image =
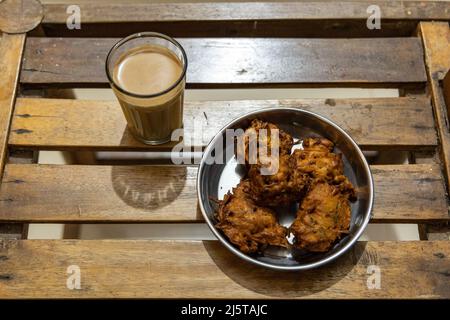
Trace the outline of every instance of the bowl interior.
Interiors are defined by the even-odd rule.
[[[220,131],[210,143],[205,152],[200,168],[198,182],[200,206],[208,224],[220,241],[236,254],[241,257],[257,264],[276,269],[292,269],[296,270],[316,267],[334,259],[348,249],[358,238],[367,224],[370,216],[373,194],[372,178],[367,163],[358,147],[354,142],[343,130],[324,118],[300,109],[286,108],[276,108],[257,111],[239,118]],[[244,129],[249,126],[251,120],[256,118],[271,122],[275,124],[293,136],[295,141],[301,142],[305,137],[323,137],[335,142],[335,153],[342,153],[345,173],[356,189],[357,195],[357,201],[351,204],[351,221],[350,232],[342,238],[326,253],[309,253],[294,249],[283,249],[275,247],[270,247],[261,254],[249,255],[244,254],[234,247],[222,233],[214,227],[216,222],[215,215],[216,203],[210,199],[221,199],[232,187],[236,186],[245,174],[245,169],[243,165],[238,164],[234,156],[234,140],[229,138],[226,129]],[[287,228],[294,221],[297,205],[293,205],[289,207],[277,208],[278,221]]]

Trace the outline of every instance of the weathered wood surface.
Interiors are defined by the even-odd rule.
[[[286,86],[325,85],[382,86],[421,85],[426,79],[421,42],[419,38],[336,39],[223,38],[219,39],[209,38],[203,39],[183,38],[179,40],[187,52],[188,60],[187,86],[191,88],[220,87]],[[25,54],[21,75],[21,83],[60,86],[88,86],[95,87],[108,85],[104,65],[107,53],[118,39],[104,38],[36,38],[27,38]]]
[[[29,226],[28,224],[5,223],[0,225],[0,238],[7,239],[13,238],[16,239],[27,239],[28,236]],[[38,162],[38,151],[30,150],[24,150],[18,149],[9,152],[8,159],[7,163],[14,164],[30,164]]]
[[[8,148],[7,144],[11,119],[15,101],[21,62],[25,39],[25,34],[11,35],[5,33],[0,35],[0,180],[2,179],[4,167],[8,156]],[[27,227],[22,225],[4,225],[0,224],[0,238],[20,237],[26,234]]]
[[[0,224],[0,238],[7,239],[13,238],[16,239],[27,239],[29,228],[29,224],[4,223],[6,224]],[[13,164],[28,164],[37,163],[38,161],[39,152],[32,150],[22,150],[18,149],[9,152],[8,159],[8,163]]]
[[[1,177],[7,154],[7,143],[11,119],[13,112],[16,95],[18,79],[19,78],[20,66],[25,39],[25,34],[18,35],[0,34],[0,177]]]
[[[450,11],[446,2],[434,1],[360,1],[346,1],[306,2],[301,1],[288,3],[284,2],[259,3],[255,2],[235,3],[175,3],[117,4],[81,3],[79,7],[82,15],[82,29],[68,30],[66,26],[67,12],[67,5],[59,4],[46,4],[43,26],[47,35],[75,37],[84,36],[115,36],[120,37],[144,30],[153,30],[174,36],[189,37],[340,37],[410,36],[414,31],[418,22],[425,20],[450,20]],[[370,14],[368,7],[373,4],[378,5],[382,13],[382,29],[368,29],[365,22]]]
[[[0,221],[47,222],[202,222],[203,218],[197,204],[196,184],[197,166],[146,166],[38,165],[7,165],[4,180],[0,189]],[[373,222],[404,222],[408,223],[442,221],[449,220],[447,201],[440,169],[437,165],[412,165],[372,166],[375,185],[375,202],[373,212]]]
[[[256,267],[238,258],[216,241],[157,241],[143,240],[139,241],[87,240],[38,240],[16,241],[0,241],[0,298],[231,298],[235,299],[256,298],[260,299],[341,298],[450,298],[450,241],[370,242],[359,242],[343,257],[327,266],[314,270],[302,272],[280,272]],[[78,266],[80,273],[80,289],[69,290],[67,286],[68,280],[74,269],[67,273],[69,266]],[[380,268],[380,289],[369,289],[368,284],[373,284],[373,269],[368,268],[375,265]]]
[[[264,20],[323,19],[368,19],[367,9],[370,4],[377,5],[382,9],[383,19],[442,20],[450,20],[450,9],[446,3],[441,1],[373,1],[369,3],[365,1],[299,1],[297,2],[278,2],[190,3],[158,3],[136,4],[118,4],[84,3],[79,5],[85,23],[106,22],[162,21],[172,22],[177,21],[195,21]],[[45,4],[45,17],[43,23],[65,23],[67,18],[67,5],[61,4]]]
[[[442,165],[446,176],[447,187],[450,188],[450,134],[449,119],[440,82],[448,71],[450,67],[450,29],[448,23],[422,22],[419,26],[418,30],[423,41],[428,78],[428,85],[431,96],[436,124],[440,142],[440,153]]]
[[[267,101],[218,101],[186,102],[184,116],[185,146],[201,147],[206,145],[217,132],[232,119],[244,113],[267,107],[291,107],[300,108],[316,112],[334,121],[350,134],[363,149],[403,149],[407,150],[424,149],[434,149],[437,144],[435,127],[429,98],[424,97],[352,99],[314,99]],[[20,98],[17,102],[9,142],[13,147],[28,147],[45,149],[131,150],[171,150],[175,143],[173,142],[158,146],[149,146],[136,141],[126,129],[126,122],[119,105],[114,101],[87,101],[77,100]]]
[[[8,150],[7,143],[11,119],[16,99],[16,95],[21,61],[25,39],[25,34],[16,35],[0,34],[0,180],[2,179],[4,167],[8,157]],[[20,224],[0,224],[0,238],[26,238],[28,226]]]
[[[3,32],[13,34],[25,33],[37,27],[42,20],[44,14],[44,10],[41,4],[38,0],[4,0],[0,2],[0,32]]]

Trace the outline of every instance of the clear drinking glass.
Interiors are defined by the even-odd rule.
[[[128,128],[135,138],[146,144],[160,144],[170,141],[173,130],[183,127],[183,106],[187,60],[186,54],[180,43],[168,36],[153,32],[143,32],[131,35],[121,40],[112,47],[106,59],[106,73],[111,86],[120,104],[127,121]]]

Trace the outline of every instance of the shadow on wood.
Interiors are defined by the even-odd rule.
[[[111,179],[114,190],[118,197],[131,207],[148,210],[152,210],[163,207],[175,201],[184,189],[187,175],[187,168],[183,166],[171,167],[129,166],[113,166],[111,172]]]
[[[331,287],[349,274],[362,257],[367,260],[368,258],[373,259],[372,264],[376,264],[376,258],[368,256],[367,253],[363,256],[365,252],[366,242],[358,242],[353,249],[338,260],[318,269],[304,271],[302,272],[285,272],[266,269],[252,264],[240,259],[227,250],[221,243],[214,241],[203,241],[203,245],[214,263],[217,265],[220,270],[236,283],[254,292],[271,297],[287,298],[306,297],[313,294],[327,289]]]

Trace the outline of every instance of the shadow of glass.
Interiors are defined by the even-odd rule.
[[[325,290],[341,280],[353,269],[360,259],[365,250],[366,242],[359,242],[343,256],[331,263],[320,268],[311,270],[290,272],[272,270],[257,266],[241,259],[228,250],[218,241],[203,241],[204,246],[209,255],[223,273],[239,285],[252,291],[269,297],[288,298],[305,297]]]
[[[118,197],[128,205],[135,208],[151,210],[164,207],[177,199],[184,188],[186,183],[187,168],[183,166],[113,166],[111,173],[111,179],[114,190]]]

